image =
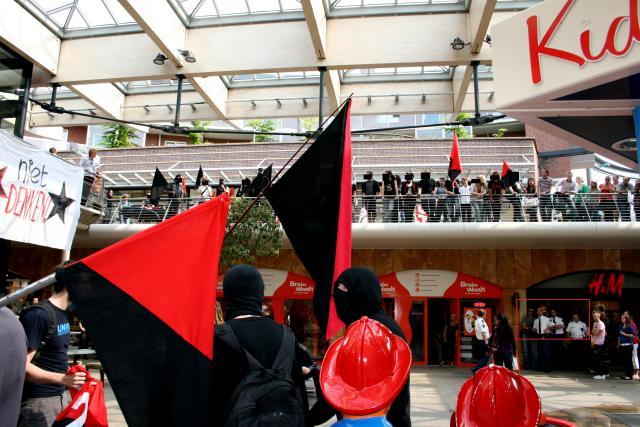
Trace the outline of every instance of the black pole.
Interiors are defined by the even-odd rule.
[[[323,109],[324,87],[324,74],[326,70],[326,67],[319,67],[319,79],[320,77],[319,86],[319,127],[323,122]],[[319,129],[322,130],[321,126]]]
[[[54,83],[50,86],[52,86],[52,92],[50,105],[54,107],[55,107],[56,104],[57,90],[60,84]]]
[[[473,61],[472,63],[473,69],[474,89],[475,111],[475,117],[478,118],[480,117],[480,107],[479,92],[480,94],[478,75],[478,71],[479,61]]]
[[[177,91],[176,106],[174,125],[177,129],[179,127],[180,117],[181,98],[182,92],[183,81],[185,77],[184,75],[177,75],[178,79],[178,86]]]
[[[24,128],[25,130],[29,101],[29,94],[31,87],[33,65],[29,63],[29,64],[24,67],[22,71],[22,85],[23,89],[21,110],[19,115],[16,119],[14,127],[14,135],[20,138],[24,138]]]

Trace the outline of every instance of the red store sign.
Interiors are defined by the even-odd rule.
[[[562,24],[576,0],[567,0],[565,4],[546,31],[539,28],[539,17],[535,15],[528,17],[527,22],[530,60],[532,80],[534,84],[542,83],[541,57],[545,56],[568,62],[572,62],[582,68],[588,63],[598,61],[609,55],[616,57],[624,57],[631,51],[635,44],[640,42],[640,0],[629,0],[629,15],[615,17],[610,23],[604,43],[601,47],[593,46],[593,39],[592,30],[588,29],[579,34],[580,52],[573,52],[555,47],[551,43],[554,35]],[[625,43],[616,45],[616,40],[620,38],[621,31],[626,31]],[[604,5],[607,0],[602,0]],[[540,37],[542,30],[544,34]]]

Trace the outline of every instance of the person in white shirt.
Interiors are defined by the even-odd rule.
[[[200,185],[197,190],[199,198],[200,198],[202,203],[203,202],[210,200],[213,195],[213,190],[210,186],[209,184],[209,180],[207,178],[203,178]]]
[[[471,222],[472,217],[471,198],[471,188],[469,187],[467,178],[463,177],[461,181],[461,185],[458,187],[459,193],[461,211],[462,221],[465,222]]]
[[[586,359],[583,355],[588,354],[589,347],[586,341],[588,329],[585,323],[581,321],[579,316],[577,313],[572,316],[572,321],[567,324],[566,331],[566,336],[572,340],[568,342],[568,358],[569,362],[568,367],[579,370],[584,370],[586,366]]]
[[[480,309],[474,323],[476,352],[477,364],[472,370],[474,374],[480,369],[488,364],[490,358],[488,342],[491,335],[487,324],[484,318],[486,313],[484,309]]]
[[[557,312],[555,309],[551,309],[551,315],[549,318],[549,328],[552,335],[564,336],[564,328],[565,326],[561,317],[557,316]]]
[[[538,344],[538,367],[545,372],[551,372],[551,357],[550,342],[544,338],[549,337],[552,332],[549,318],[545,316],[542,308],[538,306],[537,313],[538,316],[534,322],[533,329],[539,338],[543,338]]]
[[[568,324],[566,329],[566,333],[569,338],[573,340],[580,339],[585,339],[587,335],[587,328],[585,323],[581,321],[578,314],[574,314],[572,317],[572,321]]]
[[[562,212],[563,216],[563,221],[575,220],[575,206],[571,196],[577,194],[577,185],[572,178],[572,172],[568,172],[566,180],[562,181],[556,194],[556,208]]]
[[[100,165],[96,159],[97,154],[97,150],[94,148],[90,148],[88,152],[87,156],[81,158],[79,162],[79,166],[83,168],[84,172],[84,176],[82,196],[82,204],[86,206],[87,199],[93,185],[95,178],[98,173],[97,171]]]

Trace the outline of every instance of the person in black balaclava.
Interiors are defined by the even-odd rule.
[[[398,324],[384,310],[382,306],[382,295],[380,283],[376,275],[370,268],[349,268],[342,272],[335,283],[333,292],[335,305],[338,316],[347,326],[365,316],[375,320],[383,324],[395,335],[407,341]],[[404,387],[390,408],[387,417],[390,423],[395,427],[411,426],[410,411],[409,377]]]
[[[224,275],[223,285],[226,325],[231,328],[241,346],[253,356],[265,367],[270,368],[273,364],[282,342],[284,326],[267,317],[262,317],[262,308],[264,293],[264,282],[258,270],[248,265],[236,265]],[[246,357],[235,350],[218,338],[221,326],[216,326],[214,337],[213,379],[214,387],[212,405],[212,414],[215,421],[212,425],[224,425],[224,414],[234,390],[249,372]],[[308,407],[301,363],[295,355],[290,376],[300,391],[303,398],[303,409],[306,414]]]

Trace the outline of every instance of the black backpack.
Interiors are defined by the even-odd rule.
[[[300,392],[290,377],[295,351],[295,338],[292,332],[287,328],[283,327],[282,343],[271,368],[265,368],[245,349],[239,343],[231,327],[225,324],[216,329],[216,339],[220,339],[236,351],[245,355],[248,363],[249,372],[238,385],[233,392],[225,412],[225,426],[232,427],[269,427],[304,426],[303,402]]]
[[[39,303],[37,304],[28,306],[23,308],[20,313],[20,321],[24,326],[24,318],[28,312],[30,312],[36,309],[41,309],[45,311],[49,314],[50,318],[50,325],[48,330],[44,338],[39,344],[39,346],[31,362],[35,362],[46,344],[48,342],[57,334],[57,317],[55,312],[49,304]]]

